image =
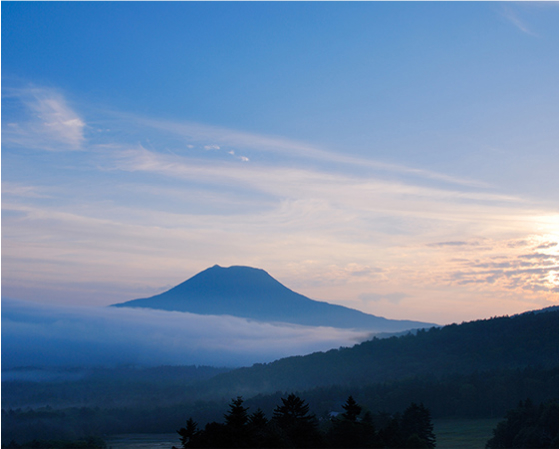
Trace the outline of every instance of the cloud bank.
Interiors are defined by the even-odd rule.
[[[368,337],[365,333],[329,328],[263,323],[230,316],[211,316],[143,309],[99,307],[55,307],[2,297],[2,369],[7,370],[18,367],[35,366],[46,367],[69,366],[113,366],[127,364],[146,366],[155,366],[164,364],[229,366],[234,367],[269,362],[282,357],[306,354],[342,346],[351,346]]]

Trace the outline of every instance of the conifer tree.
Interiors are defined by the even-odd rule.
[[[358,416],[362,411],[362,407],[358,405],[352,396],[349,396],[346,402],[342,407],[345,411],[342,415],[343,418],[348,420],[354,422],[356,421]]]
[[[224,415],[227,427],[228,426],[235,429],[240,429],[244,427],[247,423],[249,418],[247,412],[248,408],[242,406],[243,400],[241,396],[238,396],[235,400],[233,398],[229,406],[230,408],[230,412]]]
[[[286,398],[281,398],[282,405],[276,407],[273,413],[273,418],[279,422],[282,426],[289,426],[301,422],[313,422],[314,416],[308,414],[309,412],[309,405],[303,400],[294,394],[292,393]]]
[[[290,447],[320,447],[325,445],[318,430],[318,424],[315,416],[309,414],[309,405],[303,400],[293,393],[286,398],[281,398],[282,406],[277,406],[273,413],[273,421],[277,423],[285,433]]]
[[[249,416],[248,421],[249,425],[250,425],[255,428],[260,429],[264,428],[268,424],[268,420],[265,415],[263,411],[259,408],[258,410],[253,413]]]
[[[436,439],[433,430],[433,424],[431,420],[431,415],[429,411],[422,403],[420,404],[412,403],[404,412],[402,416],[400,425],[403,437],[407,440],[411,438],[415,441],[418,439],[425,443],[427,448],[435,448],[436,444]],[[418,438],[414,438],[415,434]]]
[[[345,404],[342,406],[345,411],[331,421],[331,426],[328,432],[328,441],[331,447],[342,448],[358,448],[377,447],[377,437],[370,414],[366,414],[366,418],[358,421],[358,416],[362,412],[362,407],[358,405],[351,395],[349,396]]]
[[[181,428],[177,432],[180,436],[181,443],[183,448],[187,448],[189,443],[199,434],[198,425],[191,417],[186,422],[186,427]]]

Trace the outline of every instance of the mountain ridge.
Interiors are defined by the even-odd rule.
[[[163,310],[186,312],[207,315],[228,315],[268,322],[283,322],[293,324],[365,330],[376,332],[397,332],[411,329],[435,326],[435,324],[408,320],[393,320],[369,314],[350,308],[311,299],[292,290],[280,283],[264,270],[245,266],[220,267],[218,264],[204,270],[176,286],[160,294],[147,298],[142,298],[111,305],[115,307],[139,307]]]

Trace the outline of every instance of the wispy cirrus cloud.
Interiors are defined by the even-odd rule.
[[[131,138],[140,132],[139,140],[147,128],[159,132],[164,141],[170,137],[174,139],[183,139],[196,143],[205,150],[224,150],[243,163],[251,160],[250,154],[237,154],[235,149],[241,149],[245,152],[272,153],[285,157],[289,166],[293,163],[293,158],[319,161],[324,163],[348,166],[354,168],[364,168],[456,185],[483,188],[489,186],[477,180],[448,175],[428,170],[355,157],[329,151],[310,144],[275,136],[262,135],[197,123],[154,119],[136,115],[105,111],[106,117],[99,121],[109,129],[97,130],[92,129],[88,140],[85,135],[86,124],[76,111],[70,107],[63,94],[54,89],[37,87],[28,88],[4,88],[3,95],[5,113],[17,119],[3,121],[3,128],[2,132],[5,143],[31,148],[55,151],[94,148],[104,140],[110,146],[117,142],[111,140],[112,136],[124,134]],[[192,150],[195,146],[188,142],[185,147]],[[19,112],[13,114],[10,108]]]
[[[293,161],[294,158],[302,160],[312,160],[327,163],[345,166],[366,168],[396,174],[447,183],[455,185],[485,188],[487,184],[478,180],[444,174],[429,170],[357,157],[330,151],[308,143],[277,136],[270,136],[185,121],[181,122],[155,119],[131,114],[115,114],[115,119],[134,127],[140,126],[155,129],[190,141],[203,142],[216,142],[207,146],[218,146],[222,148],[243,148],[247,152],[254,151],[262,153],[273,153]],[[250,159],[250,155],[244,155],[241,160],[245,161]],[[278,161],[282,164],[282,158]]]
[[[37,186],[21,184],[22,183],[15,183],[7,181],[2,181],[2,194],[11,197],[36,198],[48,198],[52,196],[47,194],[46,194],[43,189]]]
[[[82,119],[68,103],[63,95],[53,89],[39,88],[33,87],[31,88],[9,88],[3,90],[3,105],[5,115],[10,115],[6,109],[14,108],[19,110],[19,113],[7,120],[3,120],[2,137],[6,143],[37,149],[43,149],[52,151],[75,150],[82,149],[85,142],[84,131],[86,125]],[[13,120],[16,116],[19,119]]]
[[[115,163],[114,167],[126,171],[139,171],[184,179],[194,179],[211,183],[233,183],[247,186],[283,197],[299,197],[303,195],[327,197],[334,199],[339,197],[341,202],[346,204],[366,198],[401,196],[429,198],[435,200],[459,201],[481,203],[520,203],[525,201],[515,196],[476,191],[464,191],[445,188],[432,188],[399,181],[378,179],[372,176],[355,174],[349,175],[339,172],[302,168],[271,166],[265,164],[242,166],[229,164],[225,161],[211,162],[175,155],[164,154],[148,150],[141,146],[134,148],[123,148],[113,152]],[[390,202],[384,200],[379,202],[369,201],[371,209],[372,204],[389,206]]]
[[[525,23],[518,17],[517,13],[515,13],[511,7],[506,5],[502,5],[501,11],[504,18],[505,18],[517,28],[524,33],[532,36],[536,35],[532,32],[531,32]]]

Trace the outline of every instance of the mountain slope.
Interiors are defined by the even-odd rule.
[[[331,386],[360,386],[381,382],[392,382],[417,376],[439,376],[455,374],[465,375],[476,371],[481,372],[492,370],[521,369],[536,367],[549,369],[558,367],[559,335],[558,310],[547,312],[526,314],[481,320],[418,331],[418,334],[366,341],[351,348],[343,348],[302,356],[290,357],[266,364],[256,364],[251,367],[237,369],[210,379],[205,386],[196,389],[201,392],[247,396],[278,391],[292,391]]]
[[[239,266],[224,268],[217,265],[203,271],[175,287],[161,294],[148,298],[144,298],[113,305],[117,307],[137,307],[186,312],[208,315],[229,315],[270,322],[283,322],[303,325],[361,329],[379,332],[396,332],[414,328],[421,328],[433,326],[433,324],[413,321],[386,319],[341,306],[313,300],[290,290],[261,269]]]

